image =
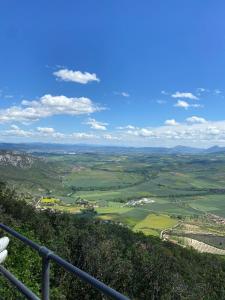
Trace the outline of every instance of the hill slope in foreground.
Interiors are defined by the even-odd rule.
[[[63,213],[54,213],[47,211],[42,212],[36,210],[18,197],[14,191],[1,184],[0,191],[0,202],[1,208],[0,221],[12,227],[26,236],[48,247],[77,266],[133,299],[225,299],[225,263],[223,259],[209,254],[200,254],[192,250],[187,250],[168,242],[163,242],[158,238],[145,236],[141,233],[134,233],[129,229],[113,224],[107,224],[95,219]],[[38,294],[40,290],[39,286],[41,265],[40,258],[32,251],[16,240],[12,240],[9,249],[9,256],[5,266]],[[103,299],[100,294],[78,280],[71,277],[53,264],[51,271],[51,293],[52,299]],[[4,278],[0,277],[0,294],[6,299],[21,299],[14,289],[7,285]]]

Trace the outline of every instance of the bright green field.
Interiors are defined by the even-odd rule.
[[[43,198],[41,199],[41,203],[45,204],[46,203],[57,203],[61,200],[54,198],[50,198],[52,197],[48,198]]]
[[[149,234],[152,235],[154,231],[155,234],[153,235],[158,235],[159,233],[159,231],[170,228],[174,226],[178,223],[178,221],[174,219],[172,219],[167,215],[161,215],[149,214],[146,218],[141,221],[142,222],[137,223],[133,229],[135,231],[141,231],[145,233],[145,234]]]
[[[153,213],[149,210],[145,208],[139,207],[133,208],[123,207],[113,206],[115,207],[98,208],[96,209],[98,213],[98,217],[103,220],[110,220],[122,223],[131,227],[135,231],[140,231],[148,235],[150,234],[159,236],[161,230],[170,228],[177,224],[179,220],[173,219],[167,215],[157,214]]]

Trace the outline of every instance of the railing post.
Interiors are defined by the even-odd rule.
[[[41,247],[40,251],[39,251],[42,257],[42,278],[41,295],[42,296],[41,299],[44,300],[49,300],[49,296],[50,278],[50,261],[49,254],[52,253],[50,250],[44,247]]]
[[[42,259],[42,300],[49,300],[49,281],[50,265],[50,260],[48,258],[44,257]]]

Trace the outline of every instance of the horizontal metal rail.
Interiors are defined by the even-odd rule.
[[[0,266],[0,273],[9,280],[12,284],[16,286],[19,291],[28,299],[35,300],[40,300],[40,298],[38,297],[30,290],[21,282],[12,274],[6,269],[1,265]]]
[[[42,287],[41,291],[42,295],[42,300],[49,300],[49,293],[50,265],[51,260],[69,272],[80,278],[83,281],[89,284],[93,287],[97,289],[105,295],[117,300],[130,300],[128,298],[85,272],[63,259],[44,246],[41,246],[22,235],[11,228],[1,223],[0,224],[0,228],[21,241],[25,244],[29,246],[33,249],[37,251],[42,258]],[[0,266],[0,273],[10,281],[23,295],[27,297],[27,299],[36,300],[40,299],[30,290],[12,274],[7,270],[4,267]]]

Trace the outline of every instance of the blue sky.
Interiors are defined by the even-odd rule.
[[[224,16],[225,2],[208,0],[170,1],[130,1],[126,0],[66,1],[13,1],[9,0],[0,2],[0,140],[16,142],[30,141],[103,144],[142,146],[168,146],[183,145],[207,147],[213,145],[225,145],[225,20]]]

